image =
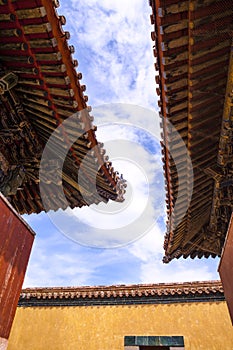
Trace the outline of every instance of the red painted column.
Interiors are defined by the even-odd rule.
[[[0,194],[0,350],[5,350],[7,347],[7,343],[11,329],[17,306],[27,266],[34,238],[35,234],[32,230],[12,207],[2,194]]]
[[[233,325],[233,214],[232,214],[228,229],[228,232],[226,237],[225,244],[223,249],[221,258],[218,270],[219,272],[223,287],[226,300],[230,314],[231,320]]]

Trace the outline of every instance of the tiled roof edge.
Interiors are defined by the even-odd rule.
[[[105,286],[95,286],[73,287],[62,287],[40,288],[29,288],[23,289],[19,300],[43,299],[45,300],[52,299],[98,299],[121,298],[136,298],[156,296],[170,296],[207,295],[219,293],[223,295],[224,294],[222,285],[220,281],[206,281],[202,282],[172,283],[147,284],[139,285],[127,285]]]

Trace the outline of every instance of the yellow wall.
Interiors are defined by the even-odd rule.
[[[124,350],[124,336],[129,335],[155,336],[162,335],[183,335],[185,342],[185,350],[233,350],[233,329],[225,302],[203,302],[201,303],[194,303],[155,305],[132,305],[62,307],[38,307],[18,308],[10,337],[8,350],[107,350]]]

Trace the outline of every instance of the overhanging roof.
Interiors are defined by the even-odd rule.
[[[0,79],[1,94],[0,137],[0,189],[20,214],[52,209],[55,210],[69,206],[73,208],[109,200],[123,201],[124,187],[124,182],[114,170],[106,155],[102,144],[97,142],[95,135],[96,128],[92,123],[93,119],[90,115],[90,107],[86,105],[88,99],[84,92],[86,87],[80,84],[82,74],[75,71],[78,63],[72,56],[75,47],[68,45],[69,33],[64,31],[62,27],[65,22],[64,16],[59,16],[56,9],[60,3],[56,0],[1,0],[0,5]],[[39,180],[40,161],[43,149],[54,130],[65,120],[81,110],[75,121],[66,128],[62,127],[62,132],[54,138],[54,142],[50,148],[51,158],[51,164],[47,164],[48,170]],[[55,160],[64,154],[64,149],[74,135],[77,139],[67,154],[62,170]],[[46,196],[47,208],[43,205],[40,194],[39,185],[42,181]],[[78,172],[81,163],[83,167],[83,177],[81,183],[78,179]],[[65,194],[65,199],[60,195],[61,187]],[[62,175],[62,185],[60,180]]]
[[[151,0],[152,11],[151,20],[154,27],[151,38],[155,41],[154,52],[156,59],[155,67],[157,71],[156,81],[158,85],[157,92],[160,97],[159,103],[163,134],[163,157],[166,183],[168,223],[164,246],[165,250],[164,262],[168,262],[172,259],[182,257],[220,256],[233,206],[232,200],[233,196],[232,160],[233,162],[232,137],[233,120],[232,109],[233,68],[232,55],[233,1],[211,0],[201,1]],[[192,193],[191,174],[185,154],[187,151],[191,159],[194,179]],[[173,126],[180,136],[180,141],[173,129],[169,125]],[[185,144],[186,149],[182,146],[181,138]]]

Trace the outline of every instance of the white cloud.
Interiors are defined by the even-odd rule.
[[[116,148],[112,140],[129,140],[133,146],[125,151],[129,160],[137,158],[138,164],[142,165],[152,190],[159,189],[159,199],[163,186],[159,177],[155,178],[160,168],[160,151],[153,157],[141,145],[145,145],[147,138],[142,132],[143,129],[152,134],[157,141],[159,137],[158,117],[152,111],[157,109],[156,104],[154,61],[150,36],[151,27],[149,18],[151,11],[147,1],[143,0],[90,0],[86,2],[71,0],[62,3],[60,12],[66,16],[67,20],[66,30],[71,32],[71,42],[76,48],[75,56],[80,62],[80,70],[84,75],[83,83],[87,84],[87,91],[91,105],[98,105],[119,102],[125,105],[113,111],[111,105],[93,109],[97,125],[108,122],[108,127],[100,127],[97,133],[98,140],[106,143],[107,152],[112,158],[117,157]],[[201,261],[189,261],[179,260],[167,265],[162,264],[164,224],[156,222],[156,217],[164,217],[164,204],[156,203],[156,194],[151,197],[144,217],[136,223],[137,227],[131,227],[131,232],[125,232],[126,235],[134,234],[134,228],[143,233],[145,222],[154,223],[148,234],[132,244],[120,249],[99,250],[81,247],[62,236],[49,224],[48,217],[44,214],[27,218],[37,233],[33,251],[24,285],[29,286],[45,286],[132,283],[146,283],[172,281],[197,280],[216,278],[216,263]],[[114,167],[118,169],[131,181],[134,193],[133,205],[128,212],[122,212],[121,216],[111,217],[112,223],[118,225],[138,216],[147,198],[145,183],[141,173],[132,166],[114,162]],[[96,211],[84,217],[81,211],[77,210],[78,215],[84,220],[98,221]],[[83,225],[72,225],[66,224],[71,234],[82,233]],[[96,239],[94,230],[90,227],[86,232],[88,238],[92,243]],[[143,106],[150,109],[150,111],[128,106],[125,103]],[[138,126],[137,133],[130,126],[126,127],[126,123]],[[103,236],[103,244],[109,236],[107,230]],[[120,122],[121,126],[116,127],[115,122]]]
[[[183,258],[175,259],[168,264],[164,264],[162,261],[161,247],[164,239],[163,235],[164,233],[160,226],[156,225],[155,229],[151,231],[144,237],[129,247],[129,252],[141,261],[139,274],[141,283],[154,283],[177,282],[219,279],[217,272],[218,259],[201,260],[197,259],[193,260],[189,259],[185,260]]]
[[[144,283],[154,283],[155,280],[157,283],[176,282],[184,282],[204,280],[208,280],[215,279],[215,274],[209,271],[208,267],[203,267],[203,266],[196,268],[192,268],[190,263],[188,268],[183,266],[179,268],[173,267],[172,269],[168,269],[159,259],[150,259],[147,262],[141,265],[141,278]]]
[[[74,286],[100,284],[121,283],[132,282],[134,279],[134,272],[130,269],[127,274],[127,268],[124,268],[124,275],[122,272],[122,266],[130,265],[130,258],[127,249],[104,250],[85,248],[72,242],[55,230],[51,225],[47,216],[43,214],[43,227],[47,230],[42,230],[37,234],[31,256],[24,283],[24,287],[53,286]]]
[[[156,222],[157,217],[161,215],[161,209],[165,203],[163,187],[163,178],[160,161],[159,157],[145,149],[141,135],[141,130],[130,126],[121,124],[120,126],[116,125],[111,125],[103,127],[102,134],[103,141],[111,135],[111,139],[106,143],[107,153],[118,170],[122,169],[124,176],[127,180],[128,185],[126,197],[126,201],[122,203],[112,202],[105,204],[93,205],[63,212],[48,214],[59,229],[66,235],[75,241],[87,246],[102,247],[119,247],[137,239],[146,233]],[[148,135],[148,141],[154,142],[150,135]],[[155,200],[157,204],[155,208]]]
[[[126,102],[138,104],[148,107],[155,106],[155,103],[154,60],[152,53],[152,43],[150,36],[151,27],[149,17],[151,10],[146,1],[142,0],[126,1],[122,4],[122,1],[109,2],[104,0],[98,1],[88,1],[88,3],[82,3],[79,1],[72,1],[72,8],[70,9],[65,5],[61,12],[65,11],[69,23],[67,27],[71,33],[77,50],[77,58],[80,59],[80,69],[85,73],[84,80],[88,86],[88,91],[92,91],[91,100],[96,104],[100,104],[108,102]],[[96,89],[93,95],[93,88],[97,88]],[[86,57],[81,57],[83,53]]]

